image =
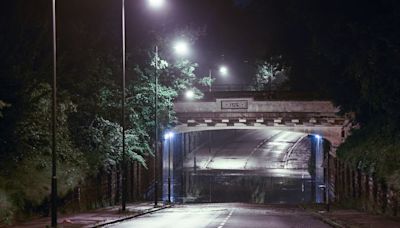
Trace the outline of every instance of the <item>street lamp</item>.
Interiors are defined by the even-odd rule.
[[[122,5],[121,9],[122,13],[121,17],[122,25],[122,108],[121,116],[122,120],[122,197],[121,201],[122,211],[126,211],[127,191],[127,174],[126,165],[125,140],[125,100],[126,96],[125,91],[126,66],[126,38],[125,27],[126,29],[125,20],[125,0],[122,0]]]
[[[164,6],[165,2],[165,0],[148,0],[148,3],[151,8],[158,9]]]
[[[193,99],[195,94],[194,93],[192,90],[187,90],[189,91],[186,91],[185,95],[187,99]]]
[[[157,116],[158,96],[158,47],[156,44],[155,48],[155,52],[154,73],[154,123],[155,121],[154,130],[154,165],[153,170],[154,174],[153,179],[154,177],[154,206],[156,207],[158,203],[158,182],[157,177],[158,179],[157,170],[157,164],[158,142],[158,120]],[[165,0],[148,0],[148,3],[151,8],[157,10],[162,8],[165,4]]]
[[[187,42],[182,40],[178,40],[180,41],[176,41],[174,45],[174,49],[176,54],[180,56],[185,56],[189,54],[189,46]]]
[[[155,68],[154,77],[154,86],[155,84],[154,91],[154,119],[155,123],[154,130],[155,135],[154,150],[154,171],[153,169],[154,175],[154,206],[156,207],[158,203],[158,182],[157,177],[158,179],[157,172],[157,163],[158,143],[158,120],[157,116],[158,90],[158,47],[156,44],[155,49],[155,59],[154,70]]]
[[[51,227],[57,227],[57,175],[56,168],[57,164],[56,143],[56,106],[57,102],[56,97],[57,67],[57,58],[56,25],[56,0],[52,0],[52,12],[53,34],[53,77],[52,100],[52,167],[51,190]]]
[[[229,71],[227,67],[222,65],[222,66],[219,67],[218,71],[221,76],[227,76]],[[212,88],[212,81],[213,79],[212,74],[212,70],[210,67],[209,72],[209,80],[210,78],[209,92],[211,92]]]
[[[221,66],[219,69],[220,74],[223,76],[227,76],[228,72],[228,68],[225,66]]]
[[[154,111],[155,109],[154,116],[154,120],[155,124],[154,129],[155,134],[154,153],[154,187],[154,206],[156,207],[158,203],[158,186],[157,165],[158,141],[158,107],[158,67],[159,55],[158,51],[159,51],[157,44],[155,47],[155,52],[154,73]],[[184,41],[180,40],[182,41],[177,41],[174,46],[175,52],[177,54],[183,56],[183,55],[187,55],[189,52],[189,48],[188,44]]]

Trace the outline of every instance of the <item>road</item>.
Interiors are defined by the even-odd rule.
[[[205,143],[196,151],[196,162],[197,170],[224,170],[247,171],[257,171],[268,172],[270,176],[302,176],[308,178],[307,165],[310,154],[308,146],[305,150],[299,150],[307,140],[303,140],[306,135],[302,133],[271,130],[237,130],[235,134],[229,136],[224,138],[218,136],[218,141],[214,140],[209,144]],[[188,157],[185,163],[185,167],[189,168],[193,166],[193,153],[192,157]]]
[[[272,203],[302,203],[313,202],[314,198],[313,191],[313,185],[308,167],[311,154],[311,144],[305,133],[289,132],[274,130],[232,130],[212,132],[209,142],[205,141],[193,152],[188,155],[184,163],[186,171],[184,178],[185,182],[176,189],[183,189],[181,196],[184,202],[221,202]],[[196,172],[194,172],[194,156],[196,156]]]
[[[230,204],[225,203],[223,204],[205,204],[179,205],[172,208],[166,209],[107,227],[126,228],[130,227],[141,228],[222,228],[261,228],[265,227],[272,228],[300,227],[309,228],[319,228],[330,227],[321,221],[315,218],[306,212],[294,206],[280,205],[259,205],[234,203]]]

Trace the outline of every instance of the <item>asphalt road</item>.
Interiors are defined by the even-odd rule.
[[[306,151],[302,150],[296,150],[296,148],[301,148],[306,140],[303,140],[306,135],[301,133],[272,130],[237,130],[235,134],[230,134],[227,138],[218,137],[218,140],[212,140],[211,144],[205,143],[196,151],[196,160],[197,170],[225,170],[248,171],[258,171],[267,172],[269,176],[301,176],[304,178],[310,177],[307,171],[307,164],[310,153],[308,147]],[[193,167],[193,160],[194,152],[193,155],[187,158],[184,165],[187,169]]]
[[[309,228],[331,227],[304,211],[294,206],[280,205],[263,205],[241,204],[236,203],[230,204],[224,204],[205,204],[183,205],[176,206],[172,208],[166,209],[113,225],[107,227],[129,228],[127,227],[144,228],[233,228],[261,228],[265,227],[272,228],[300,227]]]

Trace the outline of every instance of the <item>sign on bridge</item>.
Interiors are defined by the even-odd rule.
[[[248,100],[222,100],[221,103],[221,109],[248,109]]]

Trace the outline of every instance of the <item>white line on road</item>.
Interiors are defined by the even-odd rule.
[[[246,167],[250,159],[255,152],[263,145],[269,141],[274,137],[282,133],[283,132],[279,132],[275,134],[274,134],[271,136],[261,141],[251,152],[247,158],[245,162],[245,164],[243,168],[246,169]]]
[[[224,222],[220,222],[222,223],[216,228],[223,228],[223,227],[231,216],[233,212],[233,209],[223,221]]]

